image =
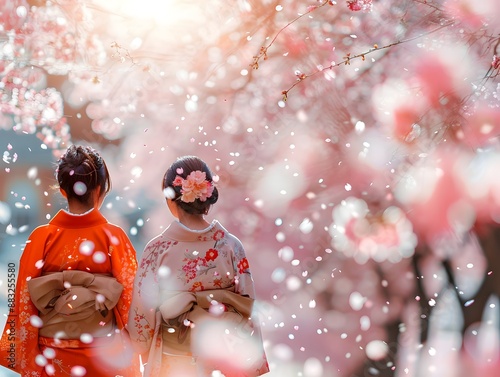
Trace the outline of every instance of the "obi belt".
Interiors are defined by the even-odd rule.
[[[40,277],[34,278],[28,281],[28,288],[31,300],[38,310],[43,324],[39,331],[40,337],[67,339],[79,339],[82,334],[89,334],[93,337],[103,337],[114,331],[115,323],[113,309],[117,304],[124,287],[114,278],[110,276],[90,273],[76,270],[65,270],[65,271],[49,273]]]
[[[252,377],[267,373],[268,368],[260,332],[251,317],[254,302],[252,298],[235,293],[232,286],[225,289],[216,289],[197,292],[170,292],[163,296],[163,301],[159,309],[162,319],[162,335],[161,339],[162,351],[164,355],[181,355],[194,357],[196,360],[219,369],[218,365],[238,370],[238,376]]]

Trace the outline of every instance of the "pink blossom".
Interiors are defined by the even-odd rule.
[[[463,167],[462,162],[465,157],[464,152],[459,149],[451,148],[445,148],[429,156],[422,165],[410,169],[407,174],[398,184],[395,191],[396,198],[406,205],[409,218],[412,222],[417,234],[426,240],[431,240],[438,236],[454,230],[457,226],[466,227],[469,220],[468,216],[469,212],[459,209],[468,208],[470,204],[467,193],[457,174]]]
[[[366,12],[371,11],[372,5],[372,0],[347,0],[347,4],[348,8],[352,11],[362,11]]]
[[[182,186],[183,179],[181,178],[183,177],[177,176],[176,177],[173,182],[172,185],[175,186]]]
[[[496,0],[484,0],[480,1],[470,0],[448,0],[443,3],[444,10],[463,24],[473,28],[478,28],[484,26],[482,25],[493,23],[496,17],[498,4]]]
[[[197,199],[203,202],[212,195],[213,191],[213,187],[212,183],[206,180],[206,173],[201,171],[192,171],[187,178],[182,180],[182,185],[181,194],[182,192],[181,200],[187,203],[193,202]]]
[[[393,206],[389,207],[382,213],[372,214],[365,201],[361,199],[350,197],[334,208],[333,215],[333,222],[330,231],[335,249],[351,257],[360,264],[364,263],[370,258],[378,262],[387,260],[394,263],[398,262],[403,258],[407,258],[413,255],[416,244],[416,236],[413,231],[412,225],[400,208]]]
[[[430,54],[422,57],[416,67],[417,76],[422,86],[423,91],[429,101],[433,106],[438,107],[440,106],[440,98],[443,93],[452,93],[454,90],[454,80],[452,72],[442,59],[436,55]]]
[[[394,122],[394,126],[393,133],[399,140],[406,141],[413,128],[413,126],[418,120],[420,116],[415,106],[411,107],[408,103],[397,108],[393,112]]]
[[[500,113],[497,108],[490,107],[482,103],[471,116],[465,119],[465,121],[461,130],[463,133],[463,142],[475,148],[479,147],[483,147],[496,141],[500,133]]]
[[[494,70],[495,69],[500,69],[500,57],[496,55],[494,55],[493,60],[491,64]]]
[[[29,7],[28,3],[24,0],[0,0],[0,9],[3,9],[0,13],[0,23],[6,31],[15,30],[20,29],[25,22]],[[20,10],[23,9],[25,13],[23,15],[23,11]]]

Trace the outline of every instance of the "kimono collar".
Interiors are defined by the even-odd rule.
[[[214,237],[218,232],[222,234],[227,232],[217,220],[213,220],[211,224],[207,228],[200,230],[194,230],[189,228],[177,221],[172,222],[164,232],[163,234],[164,236],[179,242],[191,242],[202,241],[210,239],[215,239]]]
[[[49,223],[49,224],[66,228],[77,228],[90,227],[104,224],[108,223],[106,219],[96,208],[90,211],[83,214],[73,214],[64,210],[60,210]]]

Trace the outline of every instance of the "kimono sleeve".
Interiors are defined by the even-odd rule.
[[[155,332],[159,331],[158,326],[156,313],[159,301],[159,286],[156,274],[158,266],[158,243],[150,242],[146,247],[142,255],[134,283],[133,295],[127,329],[136,350],[142,354],[147,353],[150,349]]]
[[[232,247],[234,255],[233,258],[233,266],[235,273],[236,293],[241,295],[250,297],[255,299],[255,293],[254,284],[248,260],[243,246],[240,240],[233,236],[231,236],[232,240]]]
[[[41,227],[34,230],[27,241],[26,245],[20,260],[17,280],[15,288],[15,295],[14,302],[10,305],[6,325],[0,343],[0,364],[19,373],[29,371],[31,376],[41,376],[42,372],[42,367],[37,365],[35,361],[36,356],[40,354],[38,343],[38,329],[41,325],[41,321],[38,316],[39,312],[32,302],[28,289],[28,281],[41,275],[44,258],[44,252],[47,235],[46,228]]]
[[[245,296],[247,296],[255,300],[256,298],[254,284],[250,269],[249,263],[244,249],[242,244],[236,237],[232,236],[233,240],[233,247],[234,257],[233,262],[235,273],[235,281],[236,293]],[[269,372],[269,366],[264,348],[259,316],[254,307],[251,320],[251,327],[253,330],[253,341],[254,353],[251,358],[255,358],[254,370],[248,375],[259,376],[268,372]]]
[[[132,298],[133,284],[137,269],[137,262],[135,249],[127,236],[122,229],[117,227],[114,232],[112,239],[113,249],[111,253],[112,274],[123,287],[123,290],[116,306],[117,316],[117,321],[120,329],[124,327],[127,323]]]

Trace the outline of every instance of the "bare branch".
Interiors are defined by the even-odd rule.
[[[267,51],[274,43],[278,37],[284,30],[297,21],[303,17],[322,7],[326,5],[333,5],[332,0],[324,0],[321,4],[317,6],[312,6],[308,8],[307,12],[301,14],[294,19],[289,22],[276,33],[274,37],[271,41],[267,46],[263,46],[261,47],[258,55],[253,56],[253,62],[249,65],[254,69],[259,69],[259,61],[262,59],[267,61]]]
[[[366,56],[376,51],[378,51],[392,47],[415,40],[436,32],[442,29],[450,26],[454,24],[454,21],[448,21],[448,22],[436,28],[425,33],[420,34],[414,37],[409,38],[397,41],[381,47],[379,47],[376,43],[373,48],[365,52],[354,55],[347,53],[344,57],[342,61],[337,63],[333,63],[327,67],[323,67],[309,74],[305,74],[303,73],[297,76],[297,81],[286,90],[284,90],[281,92],[283,96],[283,100],[286,101],[288,97],[288,94],[293,88],[306,79],[313,76],[326,70],[332,69],[338,66],[343,65],[350,65],[352,60],[361,58],[364,62]]]

